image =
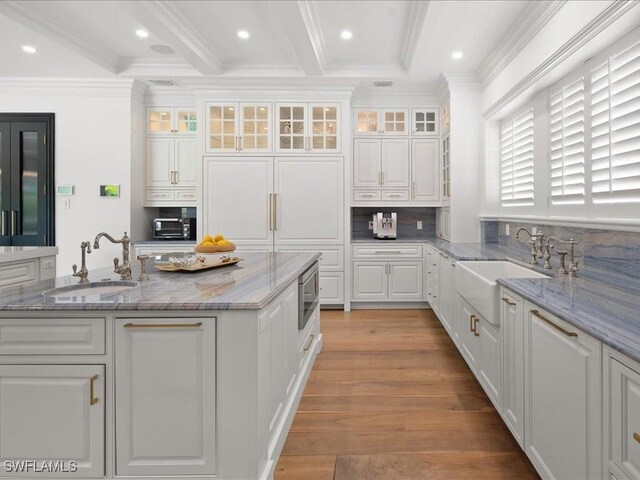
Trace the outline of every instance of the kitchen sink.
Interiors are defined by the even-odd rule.
[[[44,291],[43,295],[48,298],[69,297],[81,297],[106,295],[122,293],[136,286],[138,283],[131,281],[102,281],[100,282],[93,282],[64,286]]]
[[[457,292],[490,323],[496,326],[500,325],[499,302],[499,286],[495,280],[502,278],[548,278],[547,276],[516,264],[508,261],[462,261],[457,263],[455,283]]]

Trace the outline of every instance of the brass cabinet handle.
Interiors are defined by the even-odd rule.
[[[198,328],[202,326],[202,322],[195,323],[190,323],[172,324],[166,323],[168,324],[143,324],[127,323],[123,325],[123,328]]]
[[[305,352],[309,350],[313,341],[315,334],[311,334],[310,337],[308,345],[302,350],[305,351]]]
[[[480,334],[477,329],[477,324],[479,320],[479,318],[475,316],[473,316],[474,320],[474,324],[473,331],[475,337],[480,336]]]
[[[508,298],[502,297],[501,300],[511,306],[515,306],[516,304],[515,302],[511,302]]]
[[[640,442],[640,434],[634,432],[633,435],[634,440],[636,440],[639,444]]]
[[[470,324],[470,331],[474,333],[475,333],[474,326],[474,321],[475,315],[471,315],[469,316]]]
[[[179,183],[178,171],[174,171],[174,181],[176,185]]]
[[[538,310],[530,310],[531,314],[544,321],[545,322],[553,328],[559,331],[565,335],[569,337],[577,337],[578,335],[577,333],[568,331],[561,327],[557,325],[540,314]]]
[[[99,399],[94,397],[94,388],[95,382],[98,378],[98,374],[94,375],[90,378],[90,405],[94,405],[99,402]]]
[[[411,193],[412,199],[415,199],[415,182],[412,182],[412,195]]]
[[[1,211],[0,226],[0,234],[1,236],[5,236],[7,235],[6,231],[7,231],[6,227],[7,215],[7,211],[3,210]]]
[[[269,195],[269,210],[268,214],[269,218],[269,230],[273,230],[273,195],[271,192]]]
[[[273,195],[273,230],[277,230],[278,228],[277,207],[277,200],[278,194],[276,193],[274,194]]]

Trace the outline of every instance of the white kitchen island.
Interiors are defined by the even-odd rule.
[[[9,246],[4,246],[0,248],[0,288],[11,286],[22,285],[41,280],[49,279],[56,276],[56,256],[58,252],[58,248],[54,246],[49,247]]]
[[[298,330],[298,277],[317,262],[319,254],[267,253],[246,255],[240,264],[204,272],[187,274],[151,271],[150,279],[108,294],[105,286],[77,293],[61,291],[55,295],[43,295],[51,289],[77,283],[72,276],[43,281],[28,287],[7,288],[0,293],[0,477],[85,478],[169,477],[178,479],[193,476],[224,479],[271,478],[315,357],[322,347],[318,307],[303,330]],[[113,273],[106,269],[90,272],[90,278],[117,280]],[[31,469],[16,473],[20,461],[35,461]],[[56,466],[50,461],[61,461],[57,474],[41,470]],[[133,280],[140,272],[134,267]]]

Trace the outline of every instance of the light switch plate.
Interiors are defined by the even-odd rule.
[[[537,227],[533,226],[532,225],[531,231],[533,235],[536,235],[537,233]]]
[[[62,204],[63,202],[63,208],[65,209],[69,209],[70,207],[70,198],[64,198]]]
[[[510,224],[507,223],[505,227],[505,232],[506,236],[510,236]]]
[[[373,221],[369,221],[368,224],[368,228],[369,230],[373,230]]]
[[[423,226],[423,222],[421,221],[417,221],[417,228],[418,230],[422,230]]]

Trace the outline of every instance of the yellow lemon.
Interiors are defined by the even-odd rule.
[[[213,246],[214,244],[214,242],[210,241],[206,241],[202,242],[202,245],[205,246]]]
[[[215,241],[218,242],[222,240],[224,240],[224,239],[223,235],[219,234],[217,234],[214,238]]]
[[[231,244],[231,242],[227,240],[222,240],[218,242],[218,245],[223,246],[227,246]]]
[[[203,243],[206,242],[213,242],[214,240],[214,238],[210,235],[206,234],[203,239]]]

